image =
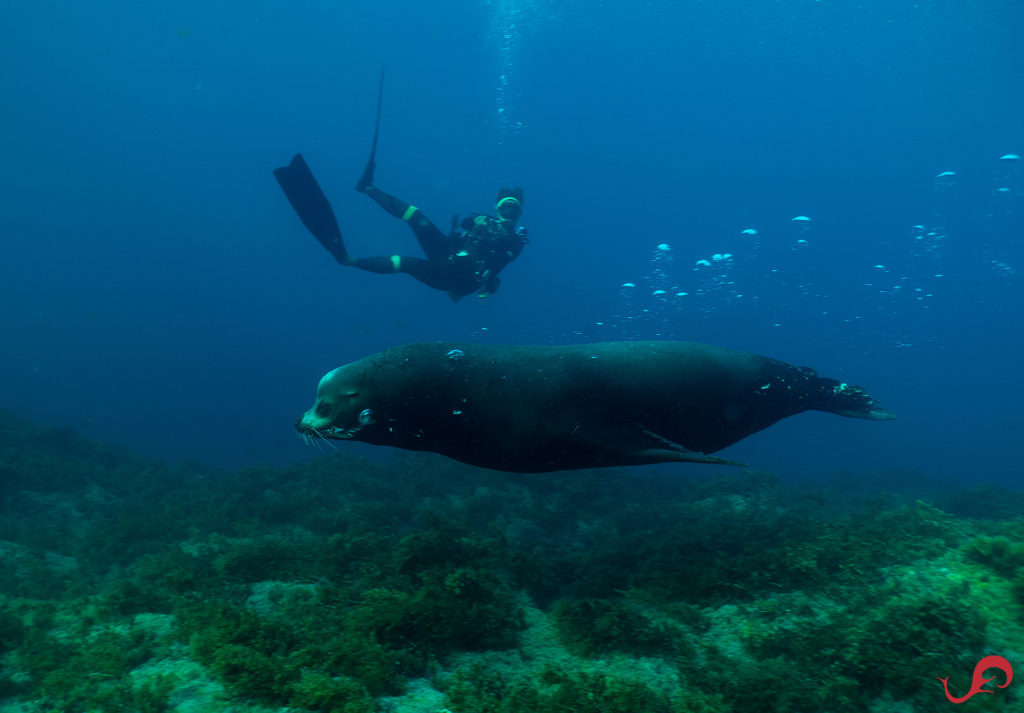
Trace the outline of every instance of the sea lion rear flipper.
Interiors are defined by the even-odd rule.
[[[288,166],[275,169],[273,173],[295,211],[305,226],[340,264],[349,264],[350,259],[342,239],[342,235],[331,206],[301,154],[296,154]]]
[[[829,378],[816,377],[817,403],[813,408],[846,417],[870,420],[891,420],[896,418],[895,414],[882,406],[861,387]]]

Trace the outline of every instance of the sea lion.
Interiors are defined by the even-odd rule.
[[[636,341],[554,346],[490,345],[447,343],[416,343],[391,348],[331,371],[320,380],[315,405],[294,424],[299,433],[315,438],[346,439],[413,450],[433,451],[472,465],[513,472],[534,472],[672,462],[742,464],[709,455],[787,417],[812,409],[855,418],[882,420],[894,418],[860,387],[817,376],[815,371],[762,356],[704,344],[663,341]]]

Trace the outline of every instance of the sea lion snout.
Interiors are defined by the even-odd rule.
[[[301,433],[315,433],[318,429],[316,425],[312,422],[311,416],[313,413],[313,409],[305,413],[295,421],[294,426],[297,431]]]
[[[295,428],[301,432],[317,432],[329,427],[338,415],[334,404],[326,400],[321,398],[295,422]]]

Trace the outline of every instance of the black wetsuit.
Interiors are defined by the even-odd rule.
[[[407,222],[419,241],[427,258],[405,256],[353,258],[346,264],[368,271],[385,274],[404,272],[429,286],[446,292],[456,300],[473,293],[486,296],[494,292],[500,284],[498,273],[519,255],[527,241],[523,231],[516,231],[515,221],[503,220],[490,216],[476,215],[461,222],[464,231],[445,234],[417,208],[372,186],[367,186],[364,191],[390,214]]]
[[[396,255],[388,257],[355,258],[348,253],[331,206],[301,154],[296,154],[288,165],[274,170],[274,175],[301,221],[338,263],[380,274],[407,273],[428,286],[447,292],[455,301],[473,292],[484,298],[497,290],[500,283],[498,273],[520,254],[527,241],[524,230],[515,227],[522,208],[522,189],[501,189],[496,207],[502,218],[476,215],[463,221],[461,232],[456,230],[454,219],[452,232],[446,235],[415,207],[378,189],[371,184],[374,166],[372,155],[355,189],[370,196],[390,214],[408,222],[427,257],[423,258]]]

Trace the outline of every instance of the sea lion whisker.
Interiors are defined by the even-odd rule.
[[[323,436],[316,429],[312,429],[313,431],[318,437],[314,438],[308,434],[311,442],[319,451],[323,452],[322,444]]]
[[[318,448],[322,451],[323,450],[322,445],[325,444],[333,450],[337,451],[337,448],[331,441],[327,435],[319,429],[311,429],[312,433],[316,435],[315,439],[311,435],[307,434],[307,435],[311,440],[315,440]]]

